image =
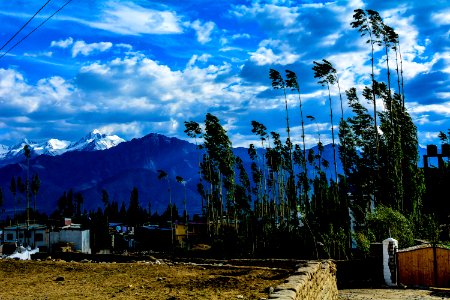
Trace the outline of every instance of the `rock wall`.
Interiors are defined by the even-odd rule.
[[[269,297],[269,299],[298,300],[314,300],[318,299],[329,300],[333,300],[338,299],[338,293],[336,275],[336,265],[331,261],[310,261],[299,265],[297,271],[283,283],[276,287]]]

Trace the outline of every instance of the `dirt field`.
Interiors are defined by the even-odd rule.
[[[0,260],[0,299],[138,299],[256,299],[267,298],[267,288],[276,286],[289,276],[290,271],[280,269],[276,270],[265,267],[243,267],[178,264],[150,262],[130,263],[91,263],[55,261],[26,261]]]
[[[176,264],[161,260],[155,261],[144,261],[133,263],[105,263],[50,261],[28,261],[0,260],[0,299],[50,299],[162,299],[166,300],[185,299],[263,299],[268,298],[267,290],[271,287],[275,287],[292,273],[294,269],[247,266],[215,265],[198,265],[183,263]],[[339,300],[433,300],[450,298],[450,291],[446,290],[383,289],[346,289],[339,291]]]

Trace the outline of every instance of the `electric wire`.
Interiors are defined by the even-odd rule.
[[[71,2],[73,0],[68,0],[68,1],[52,14],[48,17],[31,31],[25,36],[0,56],[0,60],[2,58],[17,46],[27,38],[39,28],[43,25],[55,15]]]
[[[48,0],[28,21],[23,25],[22,26],[4,45],[0,48],[0,52],[6,46],[22,31],[36,16],[51,0]]]

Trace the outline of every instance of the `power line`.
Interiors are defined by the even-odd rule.
[[[0,52],[6,46],[22,31],[34,18],[51,0],[48,0],[31,18],[11,37],[0,49]]]
[[[25,36],[10,48],[0,56],[0,60],[2,58],[17,46],[27,38],[39,28],[43,25],[55,15],[71,2],[73,0],[68,0],[68,1],[52,14],[46,19],[37,26]]]

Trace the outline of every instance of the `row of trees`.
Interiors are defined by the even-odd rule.
[[[421,202],[425,186],[422,172],[418,167],[418,150],[417,131],[405,107],[402,64],[399,37],[393,28],[385,24],[376,11],[357,9],[351,26],[359,31],[369,45],[371,65],[370,84],[360,91],[351,86],[344,92],[351,115],[344,118],[344,101],[337,71],[330,61],[313,61],[314,76],[325,89],[329,103],[333,158],[332,167],[335,175],[327,178],[326,171],[331,164],[322,157],[324,147],[319,137],[317,151],[306,151],[304,118],[299,81],[295,72],[286,69],[284,78],[278,70],[270,69],[269,77],[275,90],[280,90],[284,101],[286,125],[286,141],[282,140],[281,135],[273,131],[269,133],[265,125],[252,120],[252,132],[258,136],[261,142],[260,147],[250,144],[248,153],[252,161],[250,170],[246,169],[241,158],[234,156],[231,143],[217,116],[207,113],[203,128],[194,121],[185,122],[187,136],[204,141],[199,146],[201,157],[199,161],[200,181],[197,187],[202,199],[211,241],[219,243],[233,234],[247,252],[278,251],[282,246],[298,245],[297,254],[317,256],[322,252],[337,258],[347,256],[352,241],[351,218],[358,241],[375,237],[369,224],[374,212],[373,207],[384,207],[389,211],[382,216],[399,213],[410,217],[404,221],[421,224]],[[294,144],[291,136],[288,101],[292,92],[298,97],[301,126],[301,144]],[[343,174],[338,174],[333,107],[333,95],[338,95],[341,109],[338,134],[339,140],[339,153],[343,166]],[[385,74],[375,72],[375,61],[378,50],[383,50],[383,58],[386,62]],[[373,103],[373,112],[364,106],[363,102]],[[403,246],[408,246],[413,239],[402,239]],[[395,75],[391,70],[391,60],[395,61]],[[314,116],[306,115],[307,119],[314,121]],[[397,83],[395,91],[392,83],[395,79]],[[389,229],[383,233],[388,237]]]
[[[98,207],[98,210],[91,211],[83,210],[84,200],[82,193],[71,190],[62,194],[57,202],[57,209],[51,214],[50,218],[55,220],[64,217],[68,217],[90,228],[90,221],[96,218],[104,219],[104,224],[113,223],[121,223],[133,226],[138,226],[148,223],[166,226],[172,222],[178,221],[183,222],[187,216],[185,211],[181,217],[179,211],[175,204],[169,204],[164,212],[160,215],[156,211],[152,213],[150,201],[148,207],[143,207],[139,198],[139,192],[135,186],[130,193],[130,196],[127,207],[125,201],[122,201],[120,207],[118,200],[111,200],[108,191],[104,189],[101,192],[101,200],[103,207]]]
[[[357,9],[354,14],[351,26],[359,31],[369,47],[371,72],[368,76],[368,85],[359,91],[349,86],[343,93],[339,79],[339,73],[329,60],[313,61],[312,68],[319,84],[324,87],[330,110],[330,130],[333,154],[332,163],[324,158],[324,147],[317,129],[317,150],[307,150],[305,142],[305,120],[315,122],[315,117],[304,112],[299,79],[296,73],[290,70],[282,72],[270,68],[269,75],[273,89],[281,93],[285,111],[286,135],[268,130],[265,125],[255,120],[251,122],[251,131],[261,140],[259,145],[250,144],[248,150],[249,164],[234,154],[231,142],[219,119],[210,113],[206,114],[203,126],[193,121],[185,122],[185,133],[195,141],[199,149],[198,163],[200,179],[197,188],[202,200],[203,214],[206,220],[210,242],[218,248],[235,254],[270,255],[291,255],[307,257],[327,256],[337,258],[348,257],[352,242],[356,242],[361,250],[368,251],[368,242],[388,237],[389,233],[400,240],[401,247],[411,245],[413,234],[421,236],[431,235],[425,228],[435,228],[433,218],[422,216],[422,200],[425,190],[424,174],[418,167],[418,145],[416,128],[405,107],[402,60],[399,37],[393,28],[385,24],[376,11]],[[166,181],[168,193],[168,207],[162,216],[152,214],[150,204],[148,209],[141,207],[136,187],[131,192],[128,208],[109,198],[107,191],[102,191],[103,208],[89,213],[83,210],[83,195],[70,191],[63,194],[58,201],[58,209],[52,216],[71,216],[106,232],[108,222],[124,222],[134,226],[148,222],[172,223],[180,217],[172,199],[171,180],[165,171],[158,170],[158,179]],[[298,98],[301,132],[301,137],[291,137],[290,108],[288,99],[293,97]],[[25,188],[22,179],[12,180],[10,189],[16,202],[16,191],[26,195],[27,202],[31,191],[36,198],[40,183],[36,174],[29,188]],[[375,70],[376,58],[386,62],[385,72]],[[337,127],[333,101],[339,100],[340,114]],[[188,221],[185,192],[183,222]],[[184,179],[176,175],[175,181],[186,189]],[[337,165],[338,153],[344,170],[340,175]],[[450,136],[442,132],[439,137],[444,141]],[[348,116],[343,115],[345,105],[350,110]],[[370,109],[363,104],[370,103]],[[331,176],[326,175],[331,169]]]

